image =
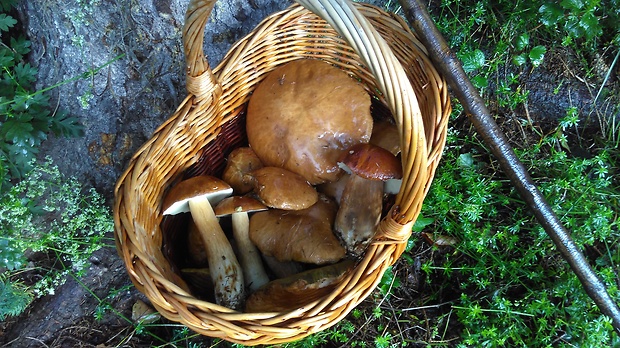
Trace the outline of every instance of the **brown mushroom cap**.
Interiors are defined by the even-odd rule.
[[[189,200],[202,197],[208,199],[210,204],[214,205],[231,194],[233,190],[227,183],[220,179],[210,176],[197,176],[186,180],[182,181],[174,186],[167,194],[163,202],[163,215],[173,215],[184,212],[190,212]]]
[[[264,255],[273,256],[279,261],[295,261],[307,263],[322,264],[337,262],[345,256],[345,250],[332,231],[334,221],[337,209],[337,204],[327,196],[321,195],[319,201],[311,207],[307,209],[295,211],[271,210],[257,213],[250,218],[250,238]]]
[[[252,183],[248,181],[245,175],[252,171],[263,167],[262,163],[258,157],[250,147],[241,147],[232,151],[227,158],[227,163],[222,176],[223,180],[230,184],[236,194],[244,194],[252,191],[253,187]]]
[[[308,208],[317,202],[318,196],[316,189],[312,186],[300,175],[279,167],[264,167],[254,171],[249,174],[252,178],[255,192],[260,200],[266,205],[273,208],[287,210],[299,210]]]
[[[402,165],[398,158],[388,151],[376,145],[370,144],[357,144],[348,149],[343,155],[341,162],[349,168],[352,173],[369,180],[379,180],[384,181],[390,179],[397,179],[402,178]]]
[[[270,282],[248,297],[245,308],[246,312],[282,312],[296,309],[301,307],[310,302],[315,301],[327,295],[333,291],[335,286],[341,281],[350,269],[354,266],[354,262],[350,260],[346,260],[336,264],[325,266],[302,272],[286,278],[274,280]]]
[[[224,199],[217,204],[214,208],[214,212],[217,217],[227,216],[236,213],[247,212],[245,213],[261,211],[269,208],[257,200],[249,196],[232,196]]]
[[[303,59],[290,62],[272,71],[255,90],[249,102],[247,114],[247,134],[250,145],[265,166],[275,166],[285,168],[303,176],[313,185],[337,180],[342,172],[336,164],[340,154],[346,149],[355,144],[369,142],[373,122],[370,112],[370,96],[358,82],[351,78],[343,71],[323,61],[310,59]]]

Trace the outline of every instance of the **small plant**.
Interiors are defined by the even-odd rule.
[[[8,281],[5,276],[0,276],[0,321],[4,321],[7,316],[14,316],[19,314],[26,309],[28,305],[32,300],[32,295],[28,288],[23,283],[14,281]]]
[[[49,97],[40,91],[32,91],[37,73],[37,69],[24,61],[25,56],[30,52],[31,42],[23,36],[5,37],[18,22],[7,13],[18,2],[14,0],[2,0],[0,4],[0,31],[2,38],[0,45],[0,176],[6,180],[9,173],[12,178],[22,178],[31,168],[31,164],[37,153],[40,145],[47,137],[49,133],[64,136],[77,136],[81,134],[83,127],[79,124],[77,119],[60,111],[50,112]]]
[[[538,11],[541,16],[541,23],[547,27],[552,29],[561,28],[565,35],[563,43],[568,44],[573,42],[573,40],[582,39],[586,41],[592,41],[598,38],[602,33],[602,27],[599,19],[600,11],[600,0],[589,1],[573,0],[567,0],[557,3],[547,3],[543,4],[539,7]]]
[[[5,284],[9,283],[10,289],[18,289],[27,290],[35,298],[54,293],[56,288],[64,282],[68,273],[80,277],[88,267],[90,255],[105,245],[104,234],[112,230],[113,225],[109,209],[105,205],[102,197],[94,190],[84,191],[81,184],[75,179],[63,177],[55,166],[49,160],[43,164],[34,165],[27,177],[0,196],[0,228],[3,232],[0,236],[0,243],[3,247],[0,252],[0,271],[4,271]],[[29,272],[37,274],[37,281],[24,287],[13,281],[20,273]],[[28,265],[28,261],[35,256],[40,260],[34,267]]]
[[[422,268],[430,277],[456,280],[462,296],[452,306],[463,328],[460,345],[465,346],[535,346],[559,343],[581,346],[609,345],[618,341],[608,318],[603,317],[586,294],[576,277],[558,254],[553,244],[510,187],[494,170],[487,157],[479,152],[480,144],[476,137],[467,135],[458,140],[451,137],[449,145],[452,150],[444,154],[444,164],[438,171],[422,212],[435,221],[429,230],[450,235],[460,242],[454,245],[455,251],[425,264]],[[564,147],[557,142],[556,133],[552,132],[538,142],[516,152],[540,184],[540,188],[568,229],[576,232],[572,237],[596,262],[595,268],[608,286],[613,298],[618,294],[618,276],[613,269],[620,263],[618,221],[620,193],[613,183],[618,154],[603,148],[590,158],[569,157]],[[570,109],[558,129],[572,129],[576,122]]]

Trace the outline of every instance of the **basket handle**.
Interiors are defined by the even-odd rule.
[[[425,188],[425,180],[416,180],[416,177],[425,177],[429,176],[427,165],[428,153],[422,117],[416,95],[402,66],[385,41],[365,17],[360,13],[350,0],[297,0],[297,2],[326,21],[342,36],[360,57],[376,78],[380,92],[384,95],[398,127],[401,144],[409,144],[402,147],[403,181],[400,191],[396,197],[395,204],[385,226],[392,226],[382,232],[388,240],[401,242],[407,239],[412,230],[406,226],[416,219],[421,206]],[[208,63],[203,50],[204,29],[216,0],[191,0],[188,6],[183,34],[183,40],[187,66],[187,86],[188,92],[200,99],[204,98],[212,100],[217,98],[217,92],[221,93],[221,88]]]
[[[422,205],[422,200],[416,198],[424,195],[425,180],[415,180],[416,176],[423,175],[427,169],[427,163],[428,155],[423,120],[417,98],[412,86],[402,66],[383,38],[362,14],[357,9],[350,0],[296,0],[303,6],[325,20],[349,43],[376,78],[380,92],[384,94],[391,112],[398,126],[401,144],[411,144],[408,148],[403,146],[402,158],[404,179],[401,187],[411,188],[407,190],[401,189],[396,198],[395,209],[391,217],[396,223],[402,225],[411,223],[416,217],[420,209],[416,209],[413,205]],[[399,211],[413,212],[402,216]]]
[[[218,1],[214,0],[191,0],[186,11],[185,22],[182,34],[186,65],[186,87],[189,94],[196,96],[197,99],[208,98],[212,98],[216,91],[221,91],[221,86],[210,68],[203,49],[204,37],[204,29],[214,5]]]

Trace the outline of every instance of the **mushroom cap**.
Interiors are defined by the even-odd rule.
[[[260,211],[269,209],[268,207],[256,199],[249,196],[234,196],[225,198],[217,204],[214,208],[214,212],[217,217],[227,216],[236,213],[247,212],[245,213]]]
[[[215,205],[224,198],[231,195],[233,190],[227,183],[222,180],[212,176],[202,175],[204,176],[198,176],[182,181],[170,189],[163,202],[163,215],[172,215],[190,211],[189,206],[189,200],[199,198],[208,199],[211,205]]]
[[[353,260],[345,260],[336,264],[321,267],[299,273],[289,277],[275,280],[268,283],[248,297],[245,308],[246,312],[282,312],[296,309],[301,307],[308,303],[315,301],[333,292],[335,287],[354,266]]]
[[[252,183],[248,181],[245,175],[252,171],[263,167],[263,164],[253,150],[249,147],[241,147],[233,150],[228,157],[226,166],[222,175],[223,180],[230,184],[236,194],[244,194],[252,191],[253,187]]]
[[[254,186],[254,191],[262,202],[266,205],[273,208],[287,210],[299,210],[308,208],[317,202],[318,198],[318,194],[315,188],[311,185],[300,175],[279,167],[264,167],[250,173]]]
[[[334,263],[342,259],[345,255],[345,250],[332,231],[337,209],[337,204],[325,195],[321,195],[319,201],[310,208],[296,211],[285,211],[275,209],[256,213],[250,219],[250,239],[264,255],[275,257],[279,261],[293,261],[318,264]]]
[[[269,73],[254,91],[248,105],[246,129],[250,145],[265,166],[278,166],[302,175],[313,185],[336,180],[342,172],[336,163],[340,155],[346,149],[355,144],[368,142],[372,131],[373,121],[370,111],[370,96],[359,83],[350,77],[343,71],[323,61],[311,59],[301,59],[286,64]]]
[[[342,155],[341,163],[347,166],[350,171],[355,174],[366,179],[373,180],[378,180],[385,181],[389,179],[397,179],[402,178],[402,164],[391,152],[376,145],[370,144],[355,144]]]

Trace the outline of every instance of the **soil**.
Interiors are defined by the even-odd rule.
[[[86,68],[99,66],[121,53],[125,58],[108,66],[89,80],[80,80],[57,89],[54,96],[60,106],[78,115],[87,128],[83,139],[50,139],[43,148],[42,156],[50,155],[63,172],[75,175],[87,186],[95,187],[112,205],[114,184],[131,156],[176,107],[184,96],[183,69],[179,29],[183,19],[183,1],[162,0],[142,1],[139,6],[133,1],[111,1],[109,7],[97,7],[98,13],[82,8],[42,0],[26,2],[20,10],[31,41],[43,43],[33,47],[32,59],[40,66],[39,85],[48,85],[67,79]],[[160,318],[157,326],[138,333],[132,321],[132,307],[141,301],[148,303],[146,297],[134,288],[113,245],[99,250],[91,258],[92,265],[85,276],[78,279],[70,278],[52,295],[37,299],[24,314],[0,322],[0,347],[140,347],[163,346],[174,338],[179,328],[176,324]],[[572,65],[570,51],[548,52],[543,66],[520,75],[519,83],[530,92],[526,106],[512,110],[489,104],[493,113],[500,115],[498,122],[515,146],[525,146],[528,135],[522,121],[526,119],[544,132],[562,116],[567,106],[576,106],[590,114],[593,123],[619,101],[606,98],[594,102],[595,88],[601,81],[587,82]],[[401,309],[415,307],[420,298],[434,296],[436,305],[414,311],[403,311],[410,321],[400,321],[400,329],[416,341],[424,341],[434,321],[447,313],[448,308],[442,304],[458,297],[461,290],[444,287],[438,295],[419,269],[427,258],[441,258],[443,253],[424,246],[410,254],[417,255],[412,268],[400,260],[393,268],[404,282],[385,307],[389,314],[392,306]],[[288,3],[276,1],[225,1],[229,7],[216,9],[207,30],[207,42],[213,43],[207,52],[211,61],[217,62],[232,43],[250,30],[269,13],[285,7]],[[368,313],[383,300],[378,290],[358,307]],[[354,320],[357,337],[372,337],[374,329],[366,326],[363,318]],[[209,347],[219,342],[205,337],[193,337],[191,341]],[[68,14],[82,11],[91,22],[79,23]],[[75,47],[70,41],[80,35],[86,40],[87,46]],[[61,46],[45,45],[53,39],[53,35],[66,41]],[[458,327],[450,327],[447,339],[457,339]],[[463,115],[455,126],[472,129]],[[70,35],[53,29],[62,27],[58,22],[72,29]],[[617,84],[617,71],[612,74],[609,84]],[[609,64],[611,57],[601,57],[601,65]],[[85,96],[89,105],[81,105],[79,96]],[[66,66],[74,66],[74,71],[66,70]],[[217,346],[229,346],[220,342]]]

